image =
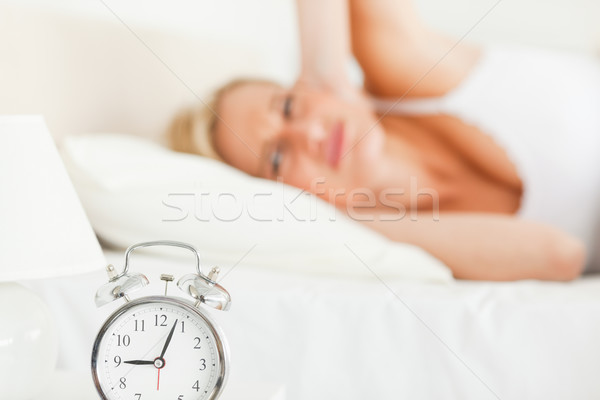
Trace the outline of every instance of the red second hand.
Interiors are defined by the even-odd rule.
[[[157,387],[157,391],[159,391],[160,377],[160,373],[161,369],[158,369],[158,374]]]

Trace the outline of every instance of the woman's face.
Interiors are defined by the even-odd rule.
[[[252,175],[270,179],[280,179],[285,183],[302,188],[325,197],[324,189],[351,190],[356,187],[368,185],[372,170],[382,151],[384,133],[365,101],[346,102],[328,92],[298,86],[290,90],[269,83],[247,83],[233,88],[224,94],[219,103],[219,119],[216,126],[215,145],[219,153],[227,163]]]

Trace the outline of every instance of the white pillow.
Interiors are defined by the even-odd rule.
[[[251,177],[218,161],[198,156],[173,152],[152,142],[126,135],[105,134],[70,137],[63,142],[61,154],[93,227],[102,240],[122,248],[141,241],[166,239],[183,241],[197,246],[206,260],[224,267],[240,264],[345,276],[392,278],[410,278],[443,281],[451,280],[451,273],[442,263],[421,249],[411,245],[393,242],[343,215],[331,205],[299,189],[276,182]]]

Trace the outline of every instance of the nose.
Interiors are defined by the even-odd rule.
[[[322,144],[326,137],[326,131],[322,123],[315,119],[306,119],[304,120],[298,120],[290,121],[284,128],[284,132],[283,133],[286,139],[294,148],[305,152],[312,157],[318,157],[321,151]]]

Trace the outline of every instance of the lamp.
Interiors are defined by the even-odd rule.
[[[64,167],[42,117],[30,116],[0,116],[0,393],[2,398],[18,400],[31,398],[41,392],[51,376],[55,367],[58,350],[57,328],[47,306],[35,293],[16,282],[82,273],[103,268],[106,263],[98,243]]]

